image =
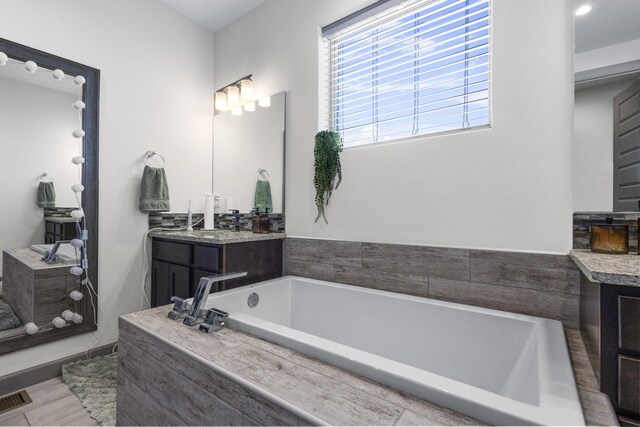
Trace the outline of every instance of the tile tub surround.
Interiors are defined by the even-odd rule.
[[[628,225],[629,229],[629,245],[630,253],[638,254],[638,218],[640,218],[640,212],[575,212],[573,215],[573,249],[590,249],[590,228],[592,224],[597,223],[601,224],[605,222],[605,218],[609,217],[613,218],[615,222]]]
[[[178,228],[182,227],[186,227],[187,219],[187,213],[149,213],[149,228],[164,227],[174,227]],[[270,218],[271,226],[270,231],[276,233],[285,233],[285,215],[281,213],[270,213]],[[231,214],[216,214],[214,220],[214,226],[222,230],[231,230],[233,221]],[[252,227],[252,215],[247,213],[241,213],[239,221],[241,230],[251,231]],[[202,213],[193,213],[193,223],[195,223],[204,217]],[[202,222],[193,228],[202,228],[203,224]]]
[[[556,255],[402,245],[297,238],[286,238],[284,248],[284,274],[299,276],[390,291],[559,320],[567,327],[579,328],[579,269],[567,255]]]
[[[285,233],[273,233],[263,234],[246,231],[213,230],[209,231],[201,230],[195,230],[191,232],[183,231],[162,231],[152,232],[149,236],[154,237],[191,242],[195,242],[215,244],[226,244],[250,242],[257,241],[285,239]]]
[[[635,286],[640,287],[640,256],[636,254],[614,255],[594,253],[589,250],[583,250],[575,249],[570,252],[570,256],[585,275],[589,281],[599,283],[606,283],[614,285]]]
[[[170,307],[166,306],[122,316],[120,320],[117,425],[181,425],[185,424],[300,425],[314,424],[359,425],[480,425],[478,421],[447,409],[404,394],[288,349],[241,332],[227,328],[215,333],[205,334],[165,317]],[[585,418],[588,425],[616,425],[616,419],[606,396],[597,391],[597,384],[578,331],[567,330],[567,339]]]

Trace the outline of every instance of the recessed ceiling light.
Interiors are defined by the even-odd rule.
[[[583,5],[578,8],[575,13],[576,16],[580,16],[584,15],[588,13],[592,10],[592,7],[589,5]]]

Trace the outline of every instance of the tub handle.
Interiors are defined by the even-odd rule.
[[[225,326],[225,320],[230,315],[226,312],[213,308],[206,310],[205,320],[199,327],[200,330],[206,333],[213,331],[217,331],[221,329]]]

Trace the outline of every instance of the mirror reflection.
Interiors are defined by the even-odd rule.
[[[214,155],[213,178],[214,195],[218,196],[222,205],[219,212],[237,209],[241,212],[248,212],[257,207],[262,213],[268,208],[271,213],[284,213],[284,147],[285,125],[285,92],[281,92],[270,97],[269,106],[257,106],[255,111],[245,111],[239,116],[226,112],[214,116],[214,138],[213,151]]]
[[[637,55],[640,50],[640,28],[637,24],[640,13],[640,2],[626,2],[613,8],[609,0],[596,0],[589,2],[591,8],[575,15],[575,95],[573,161],[573,211],[584,212],[639,211],[640,193],[640,122],[637,118],[640,95],[640,60]],[[575,2],[576,10],[583,2]]]
[[[78,236],[77,222],[71,215],[82,203],[82,189],[78,187],[82,180],[80,162],[74,163],[70,160],[83,154],[82,121],[82,85],[59,70],[55,71],[9,57],[0,69],[0,144],[3,154],[0,158],[3,184],[0,188],[0,196],[4,202],[0,206],[0,248],[3,254],[0,264],[0,340],[15,337],[40,334],[44,332],[72,327],[94,318],[88,312],[85,287],[80,284],[82,277],[71,274],[70,269],[82,256],[82,247],[72,247],[68,241]],[[0,343],[0,354],[24,346],[10,343]],[[43,258],[48,254],[47,263]]]

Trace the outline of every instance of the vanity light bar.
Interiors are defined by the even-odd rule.
[[[222,87],[215,92],[214,99],[214,104],[215,110],[219,112],[226,111],[231,111],[232,114],[237,116],[242,115],[243,110],[248,112],[252,112],[256,110],[256,104],[262,107],[266,107],[270,106],[270,97],[255,98],[254,83],[252,79],[252,73]]]

